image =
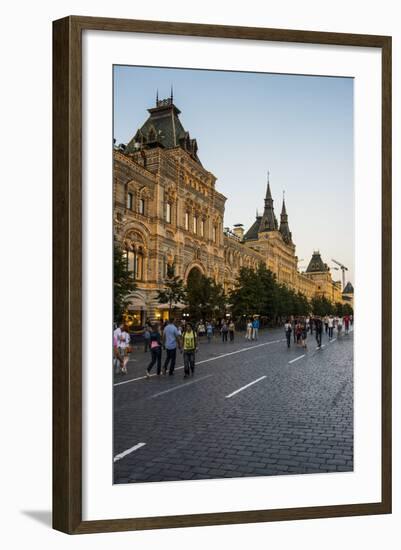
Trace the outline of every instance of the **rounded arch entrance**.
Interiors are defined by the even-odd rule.
[[[186,284],[190,283],[191,281],[197,278],[201,275],[205,275],[205,270],[201,264],[197,262],[190,264],[187,268],[185,273],[184,278]]]

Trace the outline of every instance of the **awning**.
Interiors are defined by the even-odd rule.
[[[177,309],[185,309],[187,306],[185,304],[179,303],[174,303],[176,304],[172,304],[171,308],[172,310]],[[170,308],[170,304],[166,303],[162,304],[158,304],[156,307],[157,309],[162,310],[169,310]]]

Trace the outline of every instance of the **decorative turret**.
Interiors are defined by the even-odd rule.
[[[286,210],[284,194],[284,191],[283,193],[283,198],[282,209],[280,217],[280,226],[279,230],[283,238],[284,242],[288,243],[286,244],[292,243],[292,235],[289,228],[288,221],[288,216]]]
[[[150,115],[146,121],[129,142],[125,150],[127,154],[134,153],[139,150],[159,147],[168,149],[180,147],[189,153],[194,160],[201,164],[197,154],[198,148],[196,140],[191,138],[189,133],[184,129],[179,118],[180,110],[174,105],[173,90],[171,89],[170,97],[163,99],[159,99],[159,95],[157,90],[155,107],[148,109]]]
[[[314,251],[312,255],[312,257],[306,270],[306,273],[327,272],[329,271],[329,268],[326,263],[324,263],[322,259],[319,251]]]
[[[265,201],[265,205],[259,228],[259,232],[273,231],[278,229],[278,224],[274,212],[272,195],[271,194],[269,178],[269,173],[268,171],[267,186]]]

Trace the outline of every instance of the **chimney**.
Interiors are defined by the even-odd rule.
[[[244,231],[243,224],[234,224],[233,233],[241,240],[243,239]]]

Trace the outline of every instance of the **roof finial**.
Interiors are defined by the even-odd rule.
[[[171,103],[173,103],[173,85],[171,85],[171,93],[170,100],[171,98]]]
[[[156,97],[156,107],[158,105],[159,99],[158,93],[158,89],[157,88]]]
[[[270,172],[268,169],[267,174],[267,181],[268,185],[270,183],[269,179],[270,181]]]

